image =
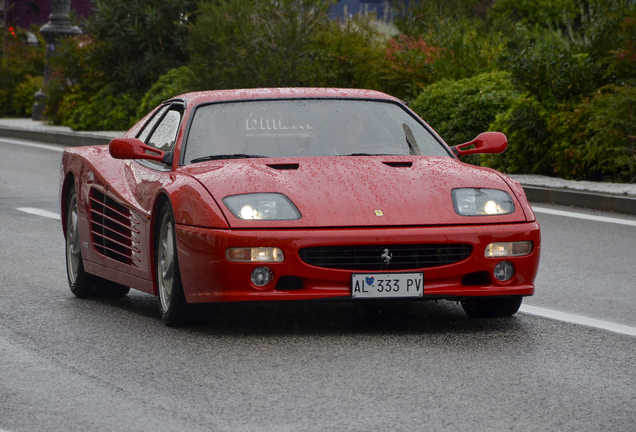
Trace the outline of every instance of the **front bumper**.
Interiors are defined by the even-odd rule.
[[[537,222],[511,224],[428,227],[382,228],[303,229],[273,230],[262,229],[256,230],[210,229],[180,225],[176,227],[179,266],[186,299],[189,303],[229,301],[262,301],[311,299],[340,297],[351,298],[351,276],[354,271],[323,268],[304,263],[299,257],[298,250],[305,247],[347,245],[384,245],[430,243],[465,243],[474,246],[470,257],[457,263],[424,269],[412,269],[424,272],[424,298],[439,298],[456,299],[472,296],[532,295],[540,258],[540,229]],[[495,265],[504,259],[485,258],[484,251],[489,242],[532,241],[534,248],[528,256],[507,258],[515,267],[515,275],[507,282],[499,282],[492,276]],[[285,261],[277,263],[237,263],[226,260],[225,251],[231,247],[278,247],[284,251]],[[257,287],[251,283],[250,275],[255,268],[264,265],[273,271],[272,281],[264,287]],[[282,276],[292,277],[303,282],[300,289],[286,289],[277,284]],[[368,274],[374,271],[357,272]]]

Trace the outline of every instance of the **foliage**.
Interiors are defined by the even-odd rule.
[[[554,141],[552,149],[554,171],[561,177],[576,179],[608,179],[633,182],[636,178],[636,87],[611,85],[600,89],[591,97],[582,101],[571,110],[557,113],[550,120],[549,129]]]
[[[636,85],[636,17],[631,17],[627,16],[619,23],[620,27],[620,34],[622,42],[621,46],[613,52],[613,57],[610,58],[607,73],[616,76],[616,81],[623,79],[631,81]]]
[[[32,109],[34,104],[34,99],[35,93],[41,89],[43,78],[40,76],[32,77],[31,75],[27,75],[22,82],[16,86],[11,98],[11,104],[12,112],[19,117],[30,117],[32,113]]]
[[[385,52],[386,60],[389,64],[384,67],[385,80],[387,89],[393,94],[402,98],[413,99],[425,86],[435,82],[433,63],[438,59],[440,50],[441,49],[427,45],[421,36],[417,38],[402,35],[389,40]]]
[[[497,59],[505,50],[505,40],[501,33],[486,31],[479,20],[465,18],[456,20],[431,20],[430,31],[423,36],[427,43],[440,49],[438,59],[433,63],[436,80],[447,79],[456,79],[466,78],[479,73],[497,71]]]
[[[517,1],[501,0],[491,9],[490,20],[506,22],[510,32],[509,53],[501,58],[501,64],[511,70],[516,82],[546,105],[556,107],[559,103],[575,98],[584,98],[601,87],[635,75],[635,68],[629,72],[618,64],[624,53],[628,52],[634,37],[629,24],[636,13],[636,4],[627,0],[565,0]]]
[[[408,100],[414,99],[426,85],[443,79],[456,80],[470,77],[479,73],[496,71],[497,60],[505,48],[505,41],[501,33],[485,32],[482,23],[479,19],[465,16],[449,17],[443,14],[427,16],[426,25],[420,25],[424,32],[416,36],[401,35],[389,41],[386,51],[388,66],[383,67],[386,77],[384,89]]]
[[[438,23],[442,21],[450,23],[467,18],[473,17],[479,14],[483,2],[479,0],[428,0],[424,1],[402,0],[393,0],[389,2],[395,12],[395,24],[401,33],[408,36],[416,37],[423,34],[429,34],[432,30],[439,29]]]
[[[56,48],[57,54],[50,59],[51,81],[46,88],[47,100],[44,114],[48,120],[56,124],[68,124],[75,128],[106,129],[128,127],[130,110],[133,117],[136,111],[129,106],[132,100],[140,100],[139,94],[145,92],[166,72],[187,62],[188,58],[189,22],[195,7],[195,0],[97,0],[95,14],[84,24],[87,34],[61,40]],[[93,100],[100,100],[113,107],[112,114],[95,106]],[[91,101],[87,107],[81,107],[82,101]],[[103,119],[95,118],[95,112],[101,112]]]
[[[567,48],[556,48],[549,50],[542,50],[538,52],[522,52],[509,58],[508,65],[515,79],[524,89],[544,103],[554,105],[560,101],[564,101],[569,99],[588,95],[597,88],[607,83],[604,72],[599,63],[586,53],[578,53],[574,50]]]
[[[425,88],[410,107],[415,111],[435,129],[450,145],[454,145],[469,141],[480,133],[488,130],[489,126],[495,119],[497,115],[508,110],[514,101],[519,95],[511,81],[509,72],[490,72],[477,75],[471,78],[453,81],[449,80],[442,80]]]
[[[182,67],[170,70],[165,74],[161,76],[158,80],[143,97],[136,114],[137,118],[141,118],[164,101],[176,96],[187,92],[191,90],[190,86],[192,81],[191,71],[186,65]]]
[[[494,121],[490,126],[490,130],[503,132],[508,137],[508,146],[505,152],[501,154],[487,155],[481,155],[481,164],[509,173],[523,173],[552,174],[552,163],[548,127],[550,113],[532,96],[524,94],[513,100],[512,104],[508,110],[497,115]]]
[[[59,125],[63,123],[65,119],[72,115],[72,111],[78,107],[77,94],[83,94],[84,99],[88,100],[88,95],[96,93],[107,84],[103,71],[96,65],[91,63],[92,39],[86,35],[80,35],[61,38],[56,45],[56,55],[49,57],[48,64],[50,78],[44,90],[46,96],[44,116],[49,122]],[[67,97],[75,103],[62,103]]]
[[[388,79],[386,72],[388,67],[384,53],[384,39],[372,24],[368,17],[357,16],[344,22],[334,21],[328,21],[314,34],[312,42],[307,46],[312,65],[306,70],[308,83],[313,86],[328,87],[349,87],[375,89],[386,88]],[[394,92],[398,97],[400,92]]]
[[[131,93],[120,93],[114,85],[108,85],[92,97],[82,92],[71,93],[65,96],[61,104],[64,112],[71,114],[62,117],[62,124],[70,127],[75,130],[128,130],[136,121],[136,112],[141,98],[141,94]]]
[[[488,20],[490,25],[498,29],[509,32],[517,24],[521,24],[525,27],[531,29],[552,30],[561,29],[566,31],[569,24],[573,23],[580,11],[580,7],[576,0],[499,0],[488,10]]]
[[[108,83],[118,83],[131,91],[146,91],[161,75],[174,68],[185,64],[188,60],[189,23],[196,6],[195,0],[95,0],[96,8],[94,15],[87,23],[87,32],[93,40],[89,52],[89,60],[93,66],[103,72]]]
[[[277,2],[250,0],[220,0],[209,3],[200,3],[200,13],[192,30],[192,59],[190,66],[196,79],[196,87],[202,89],[212,89],[289,86],[305,86],[314,82],[317,50],[317,34],[330,26],[328,17],[329,3],[321,0],[282,0]]]
[[[25,94],[37,81],[37,77],[43,75],[45,51],[43,42],[36,46],[31,46],[27,44],[26,32],[18,28],[14,35],[8,32],[3,35],[4,41],[0,58],[0,116],[19,116],[28,115],[26,104],[31,104],[30,110],[33,102],[25,99]],[[17,96],[19,101],[14,100]]]

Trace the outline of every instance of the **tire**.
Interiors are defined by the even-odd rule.
[[[79,233],[79,217],[76,191],[74,186],[69,190],[66,206],[66,230],[65,234],[66,264],[68,282],[71,292],[76,296],[81,298],[92,297],[123,297],[129,292],[130,288],[98,277],[90,274],[84,270],[83,261],[81,253],[81,243]]]
[[[466,299],[462,300],[461,304],[466,314],[472,318],[484,318],[509,317],[513,315],[519,310],[523,297],[521,296],[510,296],[508,297],[484,298]]]
[[[165,201],[159,214],[159,222],[155,245],[155,261],[158,297],[159,307],[164,324],[168,326],[178,326],[183,324],[185,319],[187,306],[181,281],[176,247],[175,226],[173,212],[169,203]]]

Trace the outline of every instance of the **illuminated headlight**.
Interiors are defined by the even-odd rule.
[[[506,242],[490,243],[485,250],[485,257],[490,258],[523,256],[528,255],[532,251],[533,245],[531,241],[523,241],[521,242]]]
[[[250,194],[234,195],[223,198],[223,202],[235,217],[245,220],[296,220],[302,217],[299,211],[293,203],[284,195],[277,193],[254,193]]]
[[[284,255],[281,249],[274,247],[258,247],[256,248],[230,248],[226,250],[226,256],[229,261],[238,262],[284,262]]]
[[[459,188],[452,190],[452,198],[454,207],[457,214],[464,216],[476,216],[503,215],[512,213],[516,210],[511,197],[507,192],[500,190],[492,189],[470,188]]]

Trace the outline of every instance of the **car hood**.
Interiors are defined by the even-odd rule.
[[[362,156],[356,157],[274,158],[213,161],[185,166],[181,171],[194,177],[209,191],[222,210],[231,228],[371,227],[428,226],[525,222],[526,218],[516,195],[498,173],[492,170],[462,163],[452,158],[417,156]],[[285,195],[296,205],[302,215],[301,219],[293,221],[239,220],[221,202],[225,196],[259,192],[277,192]],[[511,195],[515,204],[515,212],[510,215],[467,217],[456,214],[450,192],[455,188],[488,188],[504,190]]]

